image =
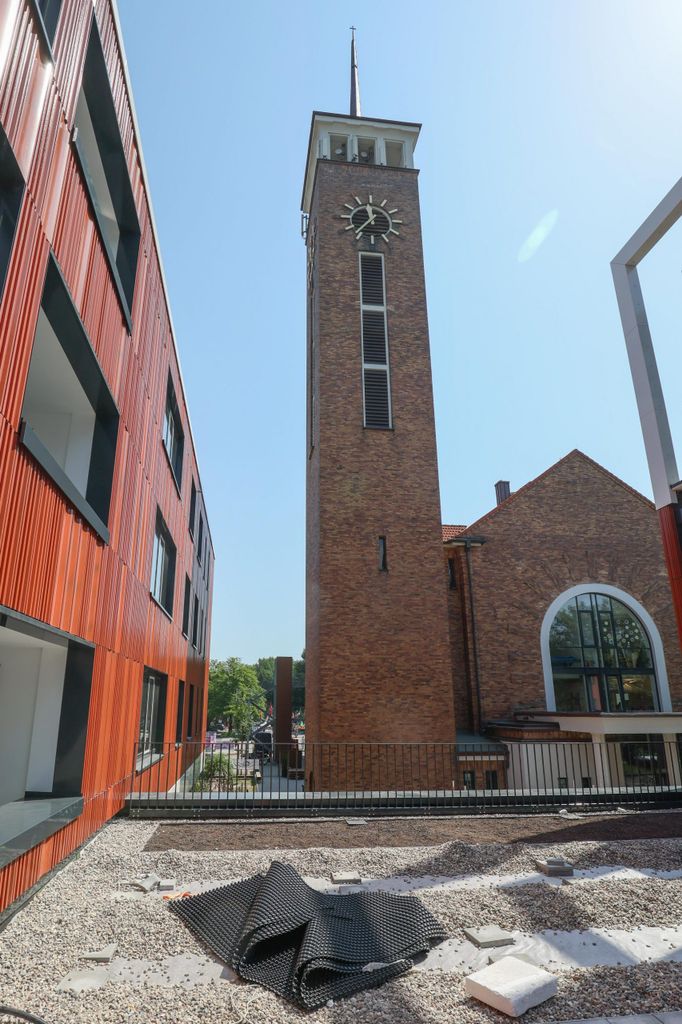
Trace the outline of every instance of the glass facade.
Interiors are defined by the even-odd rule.
[[[656,682],[650,641],[642,624],[632,611],[617,599],[598,593],[585,593],[568,600],[558,612],[550,628],[550,651],[557,711],[580,712],[656,711],[659,707]]]

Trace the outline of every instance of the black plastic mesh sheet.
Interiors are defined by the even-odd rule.
[[[216,954],[245,979],[260,984],[301,1007],[311,1009],[375,986],[410,970],[416,957],[426,954],[433,944],[447,937],[443,928],[417,898],[372,891],[330,896],[310,888],[291,866],[274,861],[265,874],[168,904],[170,909]]]

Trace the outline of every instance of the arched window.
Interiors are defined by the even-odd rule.
[[[581,712],[600,711],[605,712],[656,711],[660,706],[650,639],[641,621],[624,603],[612,596],[596,592],[585,592],[569,598],[556,613],[549,630],[549,644],[556,711]]]

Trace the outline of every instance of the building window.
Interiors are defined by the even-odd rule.
[[[0,125],[0,298],[3,292],[5,280],[10,260],[24,189],[24,182],[12,149],[2,127]]]
[[[659,706],[656,679],[650,641],[642,623],[628,607],[616,598],[595,592],[581,594],[568,600],[559,610],[550,628],[549,641],[556,710],[571,712],[607,712],[656,711]]]
[[[181,490],[182,468],[184,445],[184,436],[179,409],[171,376],[169,371],[163,427],[163,443],[178,490]]]
[[[76,104],[74,144],[115,285],[129,329],[132,328],[131,314],[140,239],[140,229],[123,145],[97,25],[93,16],[80,93]]]
[[[387,543],[385,535],[378,538],[378,567],[380,571],[388,572],[387,547]]]
[[[376,140],[369,138],[358,138],[358,162],[365,164],[376,164]]]
[[[473,790],[476,788],[475,777],[475,772],[472,770],[464,770],[463,773],[463,788],[469,790]]]
[[[199,518],[198,537],[196,549],[197,553],[197,559],[200,565],[201,564],[203,555],[203,519],[201,511],[199,513]]]
[[[191,488],[191,492],[189,514],[189,528],[190,534],[194,537],[197,491],[196,486],[193,478],[192,477]]]
[[[152,568],[150,590],[155,601],[172,617],[176,556],[176,548],[158,507],[157,512],[152,561]]]
[[[392,424],[385,297],[383,258],[382,254],[360,253],[361,300],[361,317],[363,385],[364,427],[377,429],[390,429]]]
[[[188,637],[189,629],[189,624],[191,605],[191,582],[189,576],[186,575],[185,583],[183,607],[182,632],[185,637]]]
[[[137,769],[142,770],[149,765],[163,753],[163,744],[165,721],[166,687],[167,681],[166,676],[149,669],[145,668],[143,680],[138,744],[137,759]]]
[[[450,590],[455,590],[457,586],[456,576],[455,561],[454,557],[449,557],[447,561],[448,569],[448,585]]]
[[[499,788],[498,781],[498,774],[497,770],[485,770],[485,788],[488,790],[496,790]]]
[[[51,56],[51,48],[53,44],[60,12],[62,4],[62,0],[32,0],[32,5],[40,33],[44,40]]]
[[[332,161],[349,161],[349,156],[348,151],[349,141],[347,136],[339,135],[330,135],[330,156]]]
[[[194,600],[193,620],[192,637],[192,644],[195,649],[198,645],[199,625],[199,600],[197,595],[195,595]]]
[[[195,685],[190,684],[189,689],[187,723],[187,739],[191,740],[194,734],[194,715]]]
[[[50,256],[33,346],[22,410],[21,438],[24,445],[83,517],[105,541],[109,541],[108,520],[115,459],[119,417],[118,412],[84,328],[73,304],[55,259]]]
[[[394,167],[405,167],[404,152],[404,143],[397,141],[386,140],[385,145],[386,165]]]
[[[176,720],[175,743],[181,743],[183,739],[184,698],[185,690],[185,682],[180,680],[178,684],[178,691],[176,715]]]

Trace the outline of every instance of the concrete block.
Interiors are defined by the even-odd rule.
[[[682,1024],[682,1011],[657,1011],[653,1016],[657,1023],[658,1024]]]
[[[544,1002],[556,994],[558,986],[556,978],[544,969],[530,964],[514,956],[509,956],[470,975],[464,981],[465,992],[470,996],[511,1017],[518,1017],[531,1008]]]
[[[495,925],[491,925],[478,928],[463,928],[463,932],[467,939],[480,948],[490,948],[510,945],[514,943],[514,938],[512,934],[501,929]]]
[[[176,887],[176,879],[172,878],[160,879],[158,886],[160,891],[173,891]]]
[[[333,884],[340,885],[346,885],[361,884],[362,880],[360,876],[357,872],[349,871],[344,872],[338,872],[332,873],[331,878]]]
[[[150,892],[158,887],[161,878],[152,873],[147,875],[134,878],[129,880],[128,884],[146,893]]]
[[[69,991],[77,993],[98,989],[103,987],[109,979],[109,975],[105,967],[90,969],[77,969],[70,972],[61,980],[57,986],[57,991]]]
[[[538,870],[550,877],[557,877],[572,876],[574,872],[573,865],[566,861],[560,858],[548,858],[545,860],[536,860],[535,864]]]
[[[367,824],[367,819],[363,818],[348,818],[344,820],[348,826],[358,826]]]
[[[82,955],[80,959],[101,963],[109,963],[113,958],[118,948],[116,943],[111,943],[99,950],[95,951],[91,951]]]

